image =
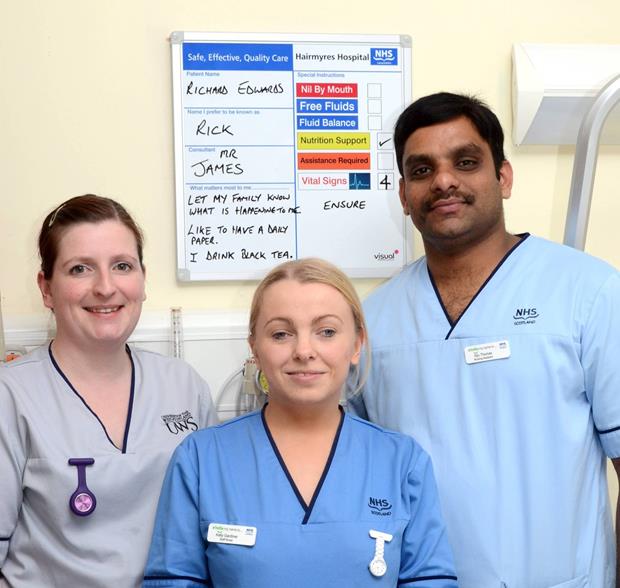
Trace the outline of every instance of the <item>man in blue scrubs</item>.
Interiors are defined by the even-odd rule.
[[[397,122],[394,138],[399,169],[401,206],[422,235],[426,256],[414,262],[372,294],[365,305],[372,350],[372,372],[360,395],[350,401],[354,411],[383,426],[412,434],[431,456],[461,588],[611,588],[615,586],[616,556],[606,477],[606,456],[620,469],[620,302],[620,274],[604,262],[567,247],[525,234],[514,235],[506,231],[502,202],[511,195],[513,171],[503,152],[503,133],[497,118],[481,101],[465,96],[442,93],[421,98],[404,111]]]

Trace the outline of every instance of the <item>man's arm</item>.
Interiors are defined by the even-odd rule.
[[[595,428],[605,454],[611,458],[620,479],[620,397],[617,393],[620,389],[620,371],[618,367],[617,352],[620,333],[620,272],[613,272],[604,282],[598,290],[581,331],[581,364],[584,369],[586,394],[591,404]],[[616,539],[620,534],[620,514],[616,509]],[[616,587],[620,588],[620,566],[617,562],[616,568],[618,572]]]
[[[616,510],[615,519],[616,523],[615,527],[616,537],[616,588],[620,588],[620,559],[619,555],[620,539],[620,493],[618,499],[616,506]],[[619,485],[620,483],[620,458],[616,458],[611,460],[618,476]]]

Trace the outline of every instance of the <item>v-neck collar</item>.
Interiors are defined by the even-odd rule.
[[[521,238],[507,252],[498,263],[490,274],[486,279],[454,322],[450,318],[432,274],[430,268],[426,265],[428,275],[432,286],[438,301],[450,326],[449,330],[445,337],[445,340],[449,339],[454,330],[461,319],[466,313],[478,296],[485,288],[505,262],[511,255],[530,235],[529,233],[525,233],[516,235]]]
[[[53,366],[69,387],[73,393],[77,396],[92,415],[96,418],[103,430],[106,437],[115,449],[119,449],[114,443],[108,433],[105,426],[99,417],[92,409],[72,384],[66,375],[55,360],[52,350],[52,341],[47,348]],[[127,415],[122,445],[120,451],[124,454],[127,450],[127,444],[132,414],[134,400],[135,380],[135,367],[130,348],[126,344],[126,351],[129,357],[131,365],[131,376],[130,391]]]
[[[285,475],[286,476],[293,491],[305,513],[302,524],[307,524],[324,482],[331,466],[338,443],[345,417],[343,409],[339,405],[340,415],[340,420],[332,445],[330,452],[323,471],[309,504],[306,504],[288,469],[271,433],[265,418],[265,411],[267,403],[261,411],[261,417],[264,429],[274,452]]]

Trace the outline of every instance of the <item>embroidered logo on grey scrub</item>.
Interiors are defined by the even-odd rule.
[[[194,420],[190,411],[185,411],[180,414],[174,414],[162,415],[161,417],[167,428],[172,434],[177,435],[180,433],[194,431],[198,430],[198,426]]]
[[[533,308],[517,308],[513,316],[514,321],[514,325],[535,324],[536,320],[540,316],[536,308],[532,307]]]
[[[370,509],[371,514],[378,516],[390,516],[391,514],[392,505],[387,499],[383,498],[376,498],[370,497],[368,502],[368,506]]]

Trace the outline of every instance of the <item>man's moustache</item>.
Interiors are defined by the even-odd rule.
[[[466,204],[472,204],[476,198],[471,194],[467,194],[459,192],[447,192],[447,193],[438,194],[440,195],[435,194],[426,202],[425,207],[427,212],[431,210],[436,203],[443,200],[454,199],[462,200],[461,201]]]

